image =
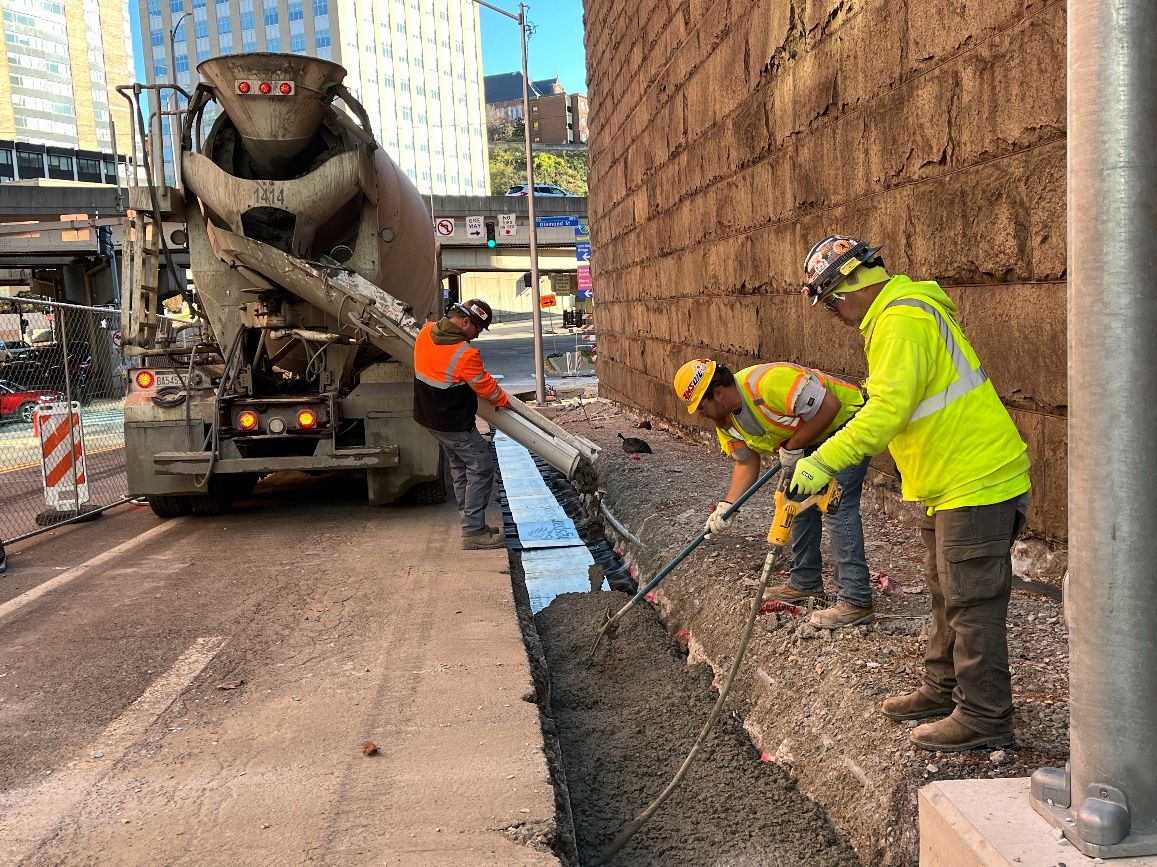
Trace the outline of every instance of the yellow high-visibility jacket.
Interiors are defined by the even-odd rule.
[[[781,362],[751,366],[735,373],[735,382],[743,403],[738,413],[732,414],[728,425],[716,430],[723,453],[743,461],[754,452],[773,455],[786,439],[790,438],[798,427],[817,413],[826,391],[840,400],[841,408],[821,437],[825,437],[845,423],[863,405],[864,397],[859,387],[818,371],[790,363]]]
[[[999,503],[1024,493],[1031,488],[1026,444],[954,317],[956,307],[935,281],[916,282],[900,274],[889,279],[860,324],[868,358],[867,402],[851,421],[817,450],[815,456],[830,468],[840,470],[889,448],[901,475],[904,499],[925,502],[930,511]]]

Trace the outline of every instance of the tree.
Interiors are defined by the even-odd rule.
[[[537,183],[553,184],[575,194],[584,196],[588,194],[588,175],[587,154],[585,150],[564,151],[535,152],[535,174]],[[512,186],[526,183],[524,147],[517,144],[492,144],[490,151],[491,190],[493,195],[503,195]]]

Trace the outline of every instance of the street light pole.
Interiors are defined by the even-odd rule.
[[[528,217],[533,332],[534,348],[536,404],[542,405],[546,401],[539,280],[538,247],[535,200],[532,137],[530,111],[528,64],[526,12],[529,6],[520,2],[518,16],[482,0],[473,0],[478,4],[516,21],[520,29],[523,85],[524,139],[527,181]]]
[[[169,58],[171,78],[174,84],[178,83],[175,65],[176,56],[175,51],[175,34],[187,17],[191,15],[191,11],[185,10],[177,19],[169,31]],[[176,113],[169,117],[172,159],[174,170],[174,186],[178,186],[180,178],[176,177],[178,162],[178,155],[180,143],[176,120]],[[177,92],[173,89],[170,93],[170,110],[175,110],[179,106]],[[158,108],[160,108],[163,97],[158,94]],[[162,165],[162,178],[164,178],[164,169]]]

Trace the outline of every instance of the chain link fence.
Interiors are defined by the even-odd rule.
[[[14,541],[65,521],[98,511],[125,500],[124,413],[125,377],[120,338],[119,310],[22,299],[0,298],[0,541]]]

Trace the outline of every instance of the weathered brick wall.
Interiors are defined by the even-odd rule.
[[[799,293],[802,257],[817,238],[839,232],[881,243],[890,271],[939,281],[960,306],[962,323],[1029,445],[1036,493],[1031,526],[1050,537],[1064,538],[1066,522],[1065,191],[1065,11],[1060,0],[585,0],[590,111],[590,210],[603,394],[685,423],[669,382],[681,362],[707,353],[734,366],[786,359],[852,377],[867,373],[859,334],[811,308]],[[886,455],[876,465],[890,471]]]

